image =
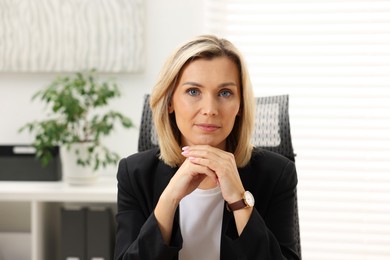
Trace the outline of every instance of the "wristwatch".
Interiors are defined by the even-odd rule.
[[[249,207],[253,207],[255,203],[255,200],[253,196],[249,191],[245,191],[241,200],[235,202],[230,204],[226,204],[228,210],[232,212],[240,209]]]

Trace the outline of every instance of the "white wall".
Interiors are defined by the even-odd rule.
[[[204,5],[203,0],[189,0],[185,1],[175,0],[168,1],[150,0],[144,0],[145,6],[145,41],[146,65],[143,73],[133,74],[114,74],[123,96],[113,103],[114,107],[130,117],[137,126],[139,126],[142,109],[143,94],[150,92],[162,65],[167,57],[179,44],[196,35],[204,33],[203,11]],[[0,144],[23,144],[32,142],[32,136],[26,133],[18,134],[18,129],[26,122],[42,118],[42,106],[36,102],[31,102],[31,98],[34,93],[48,84],[58,74],[48,73],[12,73],[0,72]],[[118,129],[115,134],[105,142],[123,157],[131,154],[137,151],[138,129],[132,129],[128,130]],[[104,173],[114,172],[116,167],[106,169]]]

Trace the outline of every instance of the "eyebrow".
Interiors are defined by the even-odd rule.
[[[217,87],[221,88],[229,86],[236,86],[237,88],[237,84],[233,82],[227,82],[219,84],[219,86]],[[189,85],[199,87],[204,87],[200,84],[195,82],[191,82],[191,81],[189,82],[185,82],[181,85],[183,86],[184,85]]]

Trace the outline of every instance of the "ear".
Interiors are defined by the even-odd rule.
[[[241,108],[240,108],[236,115],[237,116],[241,116]]]
[[[170,114],[174,112],[174,109],[171,102],[170,102],[168,106],[168,113]]]

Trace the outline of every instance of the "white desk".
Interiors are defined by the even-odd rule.
[[[88,186],[71,186],[61,181],[60,182],[10,181],[0,181],[0,201],[13,202],[11,201],[29,202],[31,205],[31,260],[56,259],[58,256],[59,249],[60,215],[60,207],[67,203],[72,203],[89,205],[93,205],[99,203],[115,205],[116,203],[117,189],[115,177],[101,177],[94,185]]]

